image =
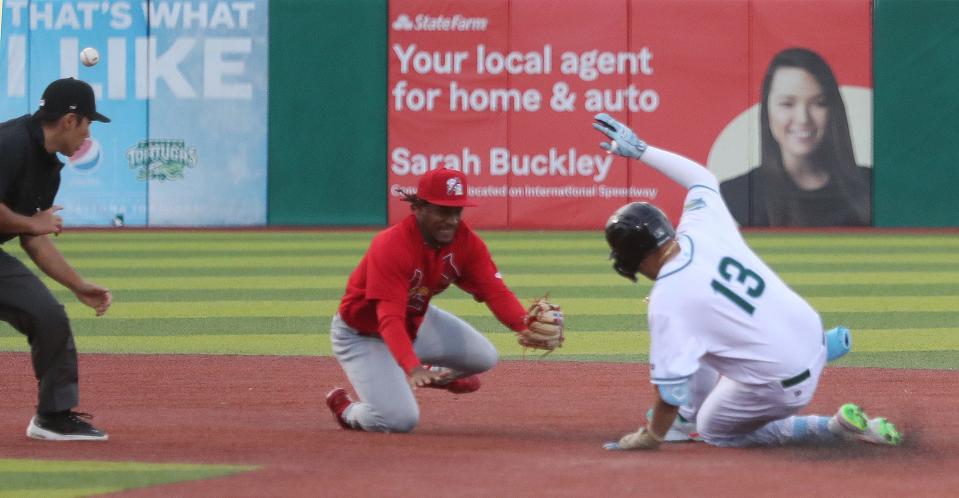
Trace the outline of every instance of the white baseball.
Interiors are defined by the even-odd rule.
[[[80,59],[83,64],[88,67],[94,66],[99,62],[100,58],[99,52],[95,48],[91,47],[87,47],[82,50],[80,54]]]

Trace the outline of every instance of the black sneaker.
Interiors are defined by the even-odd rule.
[[[95,427],[83,419],[93,419],[92,415],[67,410],[62,412],[38,414],[31,419],[26,435],[31,438],[35,439],[59,441],[104,441],[108,439],[108,435]]]

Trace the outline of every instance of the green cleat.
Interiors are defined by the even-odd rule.
[[[901,443],[902,437],[900,433],[892,423],[881,417],[872,419],[857,405],[849,403],[841,406],[837,413],[830,421],[830,428],[834,433],[841,434],[851,439],[857,439],[874,444],[897,446]]]

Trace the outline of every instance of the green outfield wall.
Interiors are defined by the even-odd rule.
[[[274,85],[269,94],[269,123],[268,224],[273,225],[311,225],[344,226],[384,225],[386,218],[386,80],[387,0],[271,0],[270,5],[270,83]]]
[[[959,227],[959,210],[955,209],[957,196],[955,186],[959,177],[957,154],[959,145],[959,4],[955,0],[877,0],[874,4],[874,70],[875,82],[874,105],[874,225],[881,227]]]

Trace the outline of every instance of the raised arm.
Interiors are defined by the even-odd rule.
[[[623,157],[640,160],[664,174],[671,179],[688,189],[696,185],[701,185],[718,191],[718,182],[714,175],[698,163],[678,154],[648,145],[642,140],[629,128],[603,112],[595,116],[593,128],[610,138],[612,142],[602,142],[599,146],[609,153],[613,153]]]

